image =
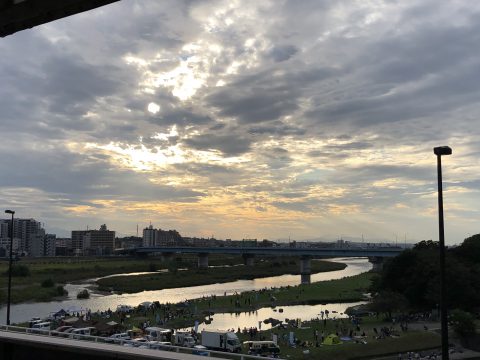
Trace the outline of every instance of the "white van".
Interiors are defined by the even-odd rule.
[[[156,327],[148,327],[144,329],[146,336],[149,340],[165,342],[172,342],[172,331],[173,330]]]
[[[270,354],[277,354],[281,351],[280,350],[279,346],[272,341],[247,341],[243,343],[248,347],[248,353],[254,355],[261,355],[259,356]]]
[[[40,322],[32,325],[32,327],[30,330],[31,332],[38,333],[47,333],[50,331],[51,323],[49,322]]]

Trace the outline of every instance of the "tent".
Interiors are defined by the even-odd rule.
[[[327,336],[322,343],[322,345],[337,345],[342,344],[342,343],[337,335],[333,334],[331,334]]]
[[[56,319],[56,318],[60,318],[64,317],[68,315],[68,312],[66,310],[62,309],[58,311],[54,313],[53,313],[52,317]]]

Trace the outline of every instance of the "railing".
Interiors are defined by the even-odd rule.
[[[39,336],[65,338],[70,340],[83,341],[87,341],[95,343],[101,343],[111,345],[141,347],[144,349],[159,350],[170,351],[178,353],[186,353],[196,355],[201,355],[211,357],[235,359],[236,360],[259,359],[267,359],[266,357],[217,351],[206,349],[198,349],[165,344],[151,343],[142,343],[127,339],[115,339],[108,337],[104,337],[88,335],[60,332],[53,330],[28,328],[9,325],[0,325],[0,331],[12,333],[19,333]]]

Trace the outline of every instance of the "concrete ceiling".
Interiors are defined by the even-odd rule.
[[[4,37],[23,30],[82,12],[115,2],[120,0],[0,0],[0,37]]]

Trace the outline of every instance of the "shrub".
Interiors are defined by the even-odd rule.
[[[12,277],[25,277],[30,276],[30,271],[27,265],[12,265]],[[3,274],[6,276],[8,276],[8,270]]]
[[[154,272],[158,270],[157,267],[158,266],[154,263],[150,263],[148,267],[148,271],[150,272]]]
[[[41,286],[45,288],[53,287],[54,285],[54,281],[51,279],[49,278],[42,281]]]
[[[57,285],[56,292],[58,296],[64,296],[68,295],[68,291],[64,289],[64,287],[60,285],[58,287]]]
[[[77,294],[77,299],[88,299],[90,296],[90,292],[89,294],[88,290],[85,289],[81,291]]]
[[[469,313],[459,309],[457,309],[451,312],[450,321],[452,323],[454,331],[459,337],[464,338],[468,337],[475,334],[476,330],[475,322],[473,316]]]

